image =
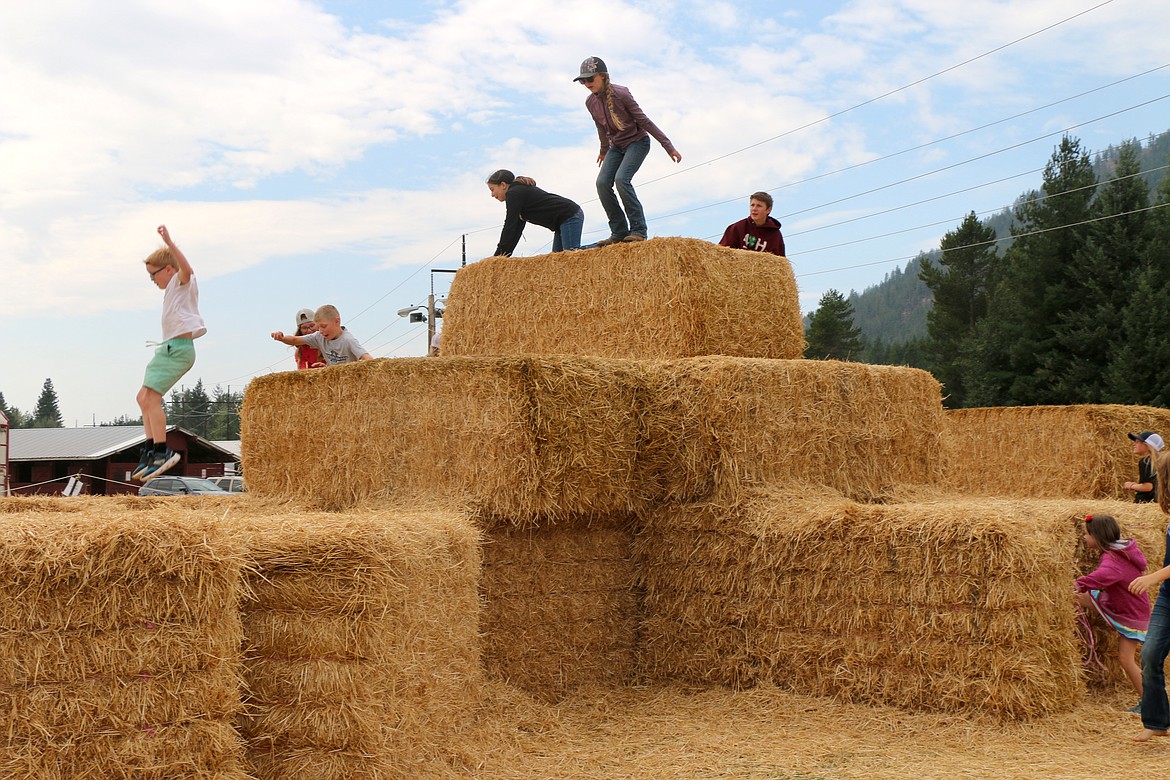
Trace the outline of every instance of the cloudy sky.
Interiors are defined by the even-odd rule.
[[[160,338],[161,292],[146,279],[141,260],[159,244],[155,228],[164,222],[196,268],[207,327],[189,381],[239,390],[254,376],[294,368],[292,350],[269,339],[272,329],[291,330],[295,310],[333,302],[350,328],[377,357],[423,355],[426,329],[395,315],[397,310],[446,292],[450,277],[432,270],[459,266],[464,235],[469,263],[491,254],[504,211],[482,182],[491,171],[504,166],[584,205],[587,242],[608,234],[593,186],[598,140],[583,103],[587,90],[571,81],[585,56],[599,55],[681,151],[678,166],[656,145],[635,181],[654,234],[717,240],[727,224],[746,215],[747,195],[760,188],[774,194],[806,312],[828,288],[861,291],[936,242],[968,212],[994,212],[1040,182],[1041,170],[1066,128],[1091,150],[1170,129],[1170,60],[1163,36],[1170,0],[881,0],[769,2],[622,0],[490,0],[394,2],[355,0],[48,0],[0,4],[0,281],[10,334],[8,359],[0,362],[0,390],[9,404],[31,412],[46,377],[54,382],[67,427],[134,415],[150,340]],[[530,226],[516,255],[547,253],[552,234]]]

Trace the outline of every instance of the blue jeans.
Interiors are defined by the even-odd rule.
[[[610,146],[604,158],[596,182],[599,198],[608,218],[611,238],[620,239],[632,233],[647,237],[647,228],[643,209],[632,186],[632,179],[649,153],[651,139],[647,136],[632,143],[623,150]],[[621,200],[621,206],[614,192],[615,184]],[[623,215],[622,205],[626,211]]]
[[[1141,654],[1143,693],[1141,704],[1141,716],[1145,728],[1158,731],[1170,729],[1170,705],[1168,701],[1164,669],[1164,664],[1170,649],[1170,588],[1162,586],[1152,612],[1145,642]]]
[[[583,210],[579,209],[576,213],[561,223],[555,231],[552,244],[552,252],[580,249],[584,219]]]

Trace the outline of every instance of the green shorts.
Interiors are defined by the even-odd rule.
[[[164,396],[194,365],[196,357],[193,338],[173,338],[158,346],[145,371],[144,386],[157,392]]]

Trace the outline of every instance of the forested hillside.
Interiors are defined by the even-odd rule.
[[[1170,330],[1170,178],[1165,175],[1170,156],[1170,132],[1144,142],[1128,141],[1091,156],[1074,137],[1065,137],[1046,165],[1041,187],[1018,197],[1012,209],[981,220],[973,211],[942,238],[939,248],[888,274],[883,283],[834,302],[832,308],[810,314],[822,334],[859,332],[850,359],[927,367],[944,385],[948,406],[1108,403],[1170,405],[1170,350],[1162,335]],[[821,335],[816,351],[827,355],[844,353]]]
[[[918,277],[923,254],[904,266],[893,269],[879,284],[866,288],[863,292],[849,291],[848,298],[855,311],[854,322],[868,344],[895,345],[926,337],[926,316],[931,307],[932,299],[930,291]],[[1132,139],[1127,143],[1138,144],[1138,163],[1152,201],[1158,188],[1167,175],[1166,167],[1170,161],[1170,130],[1141,140]],[[1110,146],[1092,156],[1092,169],[1099,183],[1115,176],[1122,144]],[[1013,209],[1006,209],[986,216],[980,220],[993,230],[997,238],[1009,237],[1013,221]],[[1017,199],[1015,206],[1037,195],[1036,191],[1022,193]],[[1012,242],[1004,240],[998,247],[1001,254]],[[937,260],[937,252],[931,252],[927,255]]]

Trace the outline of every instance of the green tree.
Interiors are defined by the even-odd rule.
[[[1069,296],[1075,285],[1070,277],[1070,261],[1085,242],[1089,208],[1097,183],[1089,159],[1077,140],[1065,136],[1045,168],[1042,194],[1023,199],[1014,210],[1013,240],[992,278],[994,293],[990,298],[988,316],[981,320],[960,361],[967,378],[967,402],[972,405],[1022,405],[1075,403],[1059,380],[1059,374],[1068,368],[1068,346],[1059,339],[1056,328],[1064,311],[1079,303]]]
[[[1134,142],[1120,146],[1115,167],[1115,177],[1100,187],[1098,197],[1091,207],[1091,215],[1098,220],[1086,227],[1084,244],[1070,258],[1068,272],[1070,304],[1060,312],[1054,327],[1057,348],[1045,358],[1045,365],[1052,372],[1054,394],[1067,402],[1106,403],[1107,368],[1117,350],[1124,309],[1134,297],[1145,262],[1150,232],[1150,215],[1144,211],[1149,206],[1149,193],[1145,183],[1138,175],[1140,171],[1138,148]]]
[[[966,395],[963,376],[963,364],[960,359],[965,342],[972,336],[976,324],[987,315],[992,274],[997,257],[995,245],[995,231],[979,221],[974,212],[970,212],[956,229],[945,234],[940,244],[941,256],[938,267],[927,256],[922,259],[919,276],[933,294],[934,304],[927,317],[929,369],[944,386],[946,405],[953,408],[963,406]]]
[[[62,418],[56,393],[51,380],[47,378],[44,383],[41,393],[36,404],[31,427],[40,428],[63,428]]]
[[[830,289],[820,299],[817,311],[812,314],[806,334],[807,345],[804,354],[806,358],[817,359],[837,359],[842,360],[855,359],[862,347],[860,330],[853,325],[853,307],[838,290]]]
[[[99,427],[130,426],[140,426],[144,424],[141,415],[135,418],[132,418],[124,414],[117,417],[112,421],[99,423]]]
[[[167,416],[168,425],[177,425],[206,439],[211,427],[211,403],[200,378],[193,388],[181,388],[172,392]]]
[[[1149,233],[1142,260],[1138,265],[1136,290],[1126,302],[1121,317],[1121,327],[1114,340],[1116,350],[1107,369],[1107,397],[1117,403],[1170,406],[1170,340],[1166,337],[1170,322],[1170,177],[1161,180],[1156,203],[1160,208],[1149,212],[1148,229]]]
[[[240,439],[240,428],[239,409],[242,402],[243,392],[239,391],[233,393],[230,388],[224,389],[217,386],[214,390],[211,402],[211,424],[208,439],[216,441],[231,441]]]

